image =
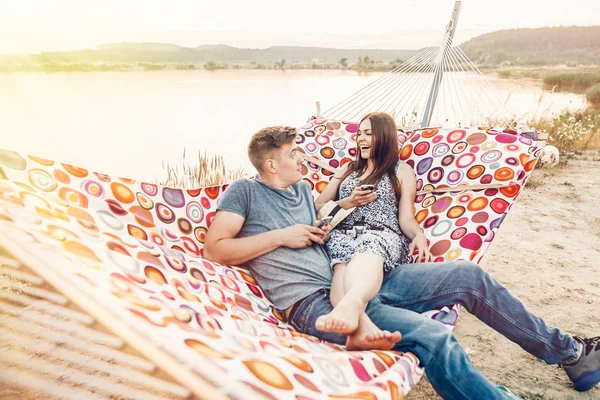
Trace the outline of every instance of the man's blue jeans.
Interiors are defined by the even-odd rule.
[[[535,356],[553,365],[574,356],[577,348],[572,337],[546,325],[544,321],[526,310],[522,303],[510,294],[507,290],[475,263],[460,261],[456,262],[401,265],[384,276],[383,285],[378,295],[369,303],[366,313],[380,329],[402,332],[402,338],[393,350],[415,353],[424,368],[431,383],[440,396],[445,399],[504,399],[506,395],[489,383],[471,363],[468,357],[449,329],[441,323],[419,314],[428,310],[458,303],[485,323]],[[293,317],[292,324],[301,331],[330,342],[345,344],[346,337],[340,334],[323,332],[315,328],[316,319],[332,310],[328,290],[322,289],[308,297],[300,304]]]

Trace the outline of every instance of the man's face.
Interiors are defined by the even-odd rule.
[[[295,142],[292,142],[281,147],[274,158],[278,177],[285,183],[290,185],[299,182],[302,178],[301,168],[302,160],[297,154],[298,150]]]

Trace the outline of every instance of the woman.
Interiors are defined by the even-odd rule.
[[[409,263],[411,254],[417,249],[419,253],[418,261],[430,262],[432,257],[428,250],[426,238],[414,217],[413,205],[416,192],[416,181],[413,168],[399,161],[397,130],[394,119],[386,113],[374,112],[361,118],[358,131],[356,160],[343,166],[333,177],[323,192],[315,201],[319,209],[328,201],[337,200],[337,204],[345,209],[357,207],[348,217],[332,230],[326,246],[334,273],[331,291],[331,301],[334,308],[330,313],[320,317],[316,322],[317,329],[349,335],[357,330],[359,321],[365,322],[364,311],[368,302],[380,291],[384,272],[392,271],[395,265]],[[374,184],[374,190],[362,190],[361,185]]]

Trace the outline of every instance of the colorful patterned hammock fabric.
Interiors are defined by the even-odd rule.
[[[59,284],[65,294],[159,366],[166,358],[181,366],[181,381],[200,398],[204,393],[193,384],[194,377],[235,398],[313,399],[346,397],[371,399],[402,398],[420,379],[423,373],[414,355],[385,351],[346,352],[342,346],[326,343],[295,331],[266,297],[252,276],[244,268],[215,264],[201,258],[205,234],[213,218],[220,196],[227,186],[187,190],[174,189],[123,178],[112,177],[70,165],[0,149],[0,243],[33,270]],[[508,210],[516,199],[536,161],[536,142],[521,136],[474,129],[460,130],[428,130],[406,134],[401,158],[415,167],[421,189],[428,193],[417,196],[415,204],[416,214],[428,237],[437,261],[467,259],[480,262]],[[303,126],[298,141],[306,154],[334,168],[352,159],[357,124],[315,119]],[[324,187],[332,173],[309,162],[304,176],[318,194]],[[504,187],[437,194],[434,190],[474,183],[489,185],[500,182]],[[430,316],[453,326],[459,307],[429,312]],[[192,371],[192,381],[183,376]]]

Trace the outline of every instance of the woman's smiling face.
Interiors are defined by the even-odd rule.
[[[358,149],[360,153],[361,158],[368,159],[371,157],[372,151],[372,137],[371,122],[368,118],[361,122],[358,130],[357,143]]]

